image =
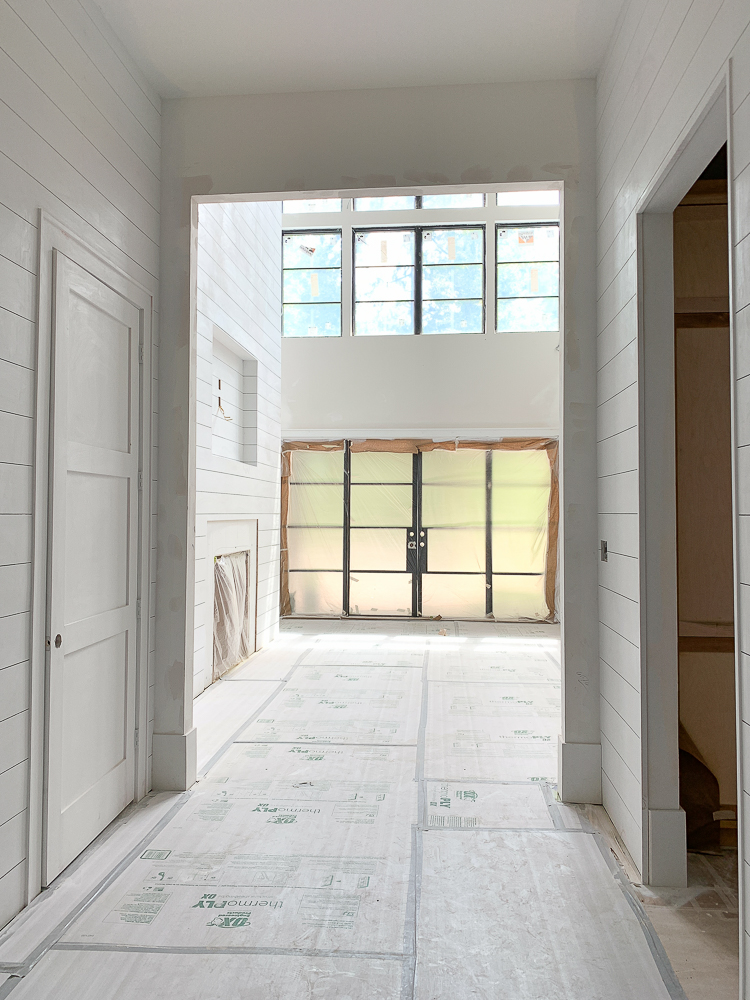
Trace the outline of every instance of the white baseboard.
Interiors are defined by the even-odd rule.
[[[558,745],[558,792],[563,802],[594,804],[602,804],[601,772],[601,744],[566,743],[560,735]]]
[[[152,790],[157,791],[183,791],[189,789],[195,782],[197,775],[197,731],[194,726],[187,734],[154,734],[152,744]]]
[[[668,810],[648,810],[648,875],[647,884],[652,885],[685,888],[687,883],[686,817],[683,808]]]

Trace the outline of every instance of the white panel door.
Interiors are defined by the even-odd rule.
[[[137,627],[140,312],[133,304],[77,264],[56,251],[53,329],[53,366],[51,412],[51,497],[48,611],[48,740],[44,883],[48,883],[74,859],[134,797],[134,752]]]

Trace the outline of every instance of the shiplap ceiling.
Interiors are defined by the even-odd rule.
[[[96,0],[109,22],[149,79],[164,97],[357,89],[594,77],[602,61],[623,0],[274,0]]]

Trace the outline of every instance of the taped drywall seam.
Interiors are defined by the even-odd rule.
[[[31,953],[24,963],[0,971],[7,971],[22,977],[28,974],[44,955],[53,947],[72,924],[125,870],[148,846],[153,840],[171,821],[189,800],[192,794],[188,791],[181,794],[175,804],[129,853],[113,868],[83,900],[74,906],[63,919]]]
[[[214,755],[210,759],[205,766],[201,776],[205,777],[209,772],[238,739],[241,735],[269,705],[284,688],[303,659],[313,650],[311,646],[302,652],[283,679],[279,682],[277,687],[250,717],[244,721],[241,725]]]

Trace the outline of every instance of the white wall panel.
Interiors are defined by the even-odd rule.
[[[732,59],[733,104],[730,108],[733,148],[729,179],[735,204],[734,262],[736,311],[750,300],[750,254],[741,243],[748,231],[748,211],[736,208],[750,202],[750,177],[742,176],[750,160],[750,9],[732,0],[631,0],[624,7],[597,83],[597,144],[599,325],[598,329],[600,532],[612,551],[628,553],[630,572],[613,577],[612,562],[600,563],[600,653],[613,672],[603,679],[602,739],[604,803],[638,865],[643,862],[642,775],[645,764],[642,759],[626,761],[623,753],[643,757],[636,742],[641,728],[641,701],[613,682],[616,674],[628,682],[634,692],[640,691],[640,595],[637,589],[639,491],[637,470],[638,394],[635,341],[637,336],[636,209],[686,137],[691,122]],[[735,313],[737,376],[750,375],[750,317]],[[750,513],[750,452],[742,447],[736,456],[739,511]],[[743,442],[750,439],[745,411],[750,405],[742,386],[738,426]],[[742,595],[740,628],[750,608]],[[743,650],[750,651],[747,635],[740,640]],[[629,598],[615,594],[612,587],[627,591]],[[617,709],[617,715],[604,708],[605,701]],[[619,394],[611,395],[616,386],[623,385]],[[623,387],[635,375],[633,385]]]
[[[208,564],[206,548],[207,523],[211,520],[236,516],[258,519],[258,541],[257,648],[265,646],[278,632],[279,587],[281,355],[280,324],[281,264],[281,207],[280,203],[203,204],[199,211],[197,271],[196,462],[195,600],[193,680],[196,695],[204,688],[212,660],[212,634],[208,634],[204,601],[213,590],[208,583],[214,567]],[[254,463],[230,457],[224,436],[218,439],[214,423],[224,432],[217,416],[216,390],[212,390],[212,378],[226,378],[230,365],[241,372],[243,359],[249,356],[257,361],[257,392],[245,394],[255,405],[257,444]],[[231,353],[225,339],[217,343],[214,357],[215,329],[235,342],[237,353]],[[222,381],[222,396],[230,400],[236,397],[229,382]]]
[[[28,784],[28,667],[32,536],[31,532],[39,221],[41,209],[156,294],[158,266],[160,167],[160,103],[88,0],[56,0],[53,4],[0,0],[0,371],[0,669],[0,704],[15,711],[0,723],[0,842],[3,861],[0,872],[0,927],[26,902],[26,843]]]

